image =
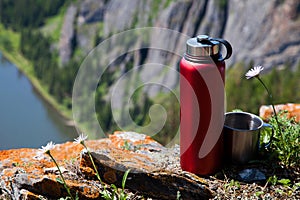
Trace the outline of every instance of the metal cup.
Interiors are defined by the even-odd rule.
[[[272,134],[269,142],[263,145],[264,148],[267,148],[270,144],[273,138],[274,130],[271,125],[264,123],[261,118],[253,114],[245,112],[230,112],[225,114],[225,119],[223,132],[225,141],[225,150],[226,156],[230,158],[231,162],[235,164],[245,164],[254,159],[257,155],[261,147],[260,142],[260,130],[264,127],[272,127]]]

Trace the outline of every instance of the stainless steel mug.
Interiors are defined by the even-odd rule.
[[[272,134],[268,143],[264,144],[263,147],[265,148],[269,146],[273,138],[274,130],[271,125],[264,123],[261,118],[253,114],[245,112],[230,112],[225,114],[225,119],[223,132],[225,141],[225,144],[224,144],[226,156],[230,159],[232,163],[237,164],[245,164],[256,157],[260,148],[261,148],[260,143],[260,130],[264,127],[272,127]]]

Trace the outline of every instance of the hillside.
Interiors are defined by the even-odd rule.
[[[186,38],[201,34],[207,34],[211,36],[225,38],[233,45],[233,56],[227,61],[228,67],[241,62],[245,63],[244,70],[248,67],[248,63],[263,65],[267,71],[275,67],[279,67],[289,64],[294,70],[299,62],[300,44],[300,38],[299,1],[240,1],[222,1],[218,0],[210,1],[199,1],[195,0],[185,1],[137,1],[100,1],[84,1],[79,4],[73,4],[69,6],[65,15],[60,41],[60,54],[62,62],[72,59],[63,53],[69,51],[68,55],[72,55],[72,51],[79,49],[83,56],[100,43],[98,47],[102,49],[101,42],[117,33],[135,28],[141,28],[151,26],[170,29],[187,36],[185,37],[165,31],[155,31],[151,30],[126,39],[130,41],[124,45],[129,49],[134,48],[136,52],[123,52],[116,50],[125,43],[112,41],[110,45],[112,49],[107,48],[105,56],[114,58],[119,56],[110,68],[116,76],[120,77],[134,67],[145,64],[135,76],[127,74],[128,82],[117,86],[120,93],[116,101],[112,117],[116,120],[119,126],[132,127],[131,122],[124,122],[123,118],[128,118],[127,112],[133,113],[133,120],[139,125],[144,126],[149,124],[149,116],[143,117],[133,111],[137,110],[143,113],[148,113],[148,102],[163,104],[167,108],[165,112],[161,110],[153,111],[155,116],[161,116],[166,113],[169,118],[167,124],[178,124],[178,116],[177,111],[169,112],[168,106],[177,107],[178,103],[167,105],[165,99],[172,102],[176,102],[176,90],[178,82],[178,74],[152,66],[147,66],[148,63],[157,63],[178,68],[178,62],[185,49]],[[126,108],[125,104],[131,97],[123,91],[135,91],[137,86],[131,80],[140,80],[143,84],[152,78],[155,78],[157,84],[143,87],[144,95],[139,94],[133,108]],[[72,49],[70,43],[76,38],[77,49]],[[122,113],[119,117],[124,123],[120,125],[115,113]],[[99,111],[102,115],[109,116],[107,112],[102,111],[103,103]],[[103,100],[109,104],[110,98],[106,96]],[[65,35],[69,35],[69,43],[65,42]],[[152,133],[154,128],[141,131]],[[105,93],[112,93],[112,89],[107,89]],[[172,49],[171,53],[165,52],[166,49]],[[103,66],[106,62],[97,61]],[[116,72],[121,69],[121,75]],[[168,130],[176,131],[173,127]],[[103,85],[100,80],[99,87]],[[83,105],[88,101],[82,101]],[[170,90],[175,93],[169,94]],[[74,13],[77,8],[77,15]],[[79,120],[86,120],[79,117]],[[71,34],[70,29],[74,30]],[[161,87],[158,83],[165,86]],[[164,120],[163,117],[158,120]]]
[[[155,0],[149,1],[127,0],[123,1],[113,0],[98,0],[94,1],[86,0],[79,3],[70,5],[65,13],[59,45],[60,56],[63,62],[67,61],[72,51],[67,40],[71,41],[75,37],[79,48],[84,52],[83,55],[91,50],[95,45],[95,41],[107,38],[115,33],[134,28],[152,26],[171,29],[187,35],[191,37],[200,34],[207,34],[213,37],[219,37],[224,38],[230,42],[235,50],[233,56],[228,62],[229,65],[242,61],[247,62],[253,61],[257,64],[263,65],[267,68],[274,66],[279,66],[290,62],[293,66],[299,62],[300,44],[300,23],[299,12],[300,10],[299,1],[295,0],[275,1],[276,0],[268,1],[259,0],[251,1],[223,0],[203,1],[191,0],[185,1],[175,0]],[[175,43],[165,43],[165,45],[175,45],[179,48],[183,47],[185,41],[176,41],[176,38],[168,38]],[[165,38],[164,34],[155,40],[150,42],[163,42]],[[154,53],[149,53],[145,58],[150,60]],[[66,50],[71,52],[65,56]],[[134,61],[138,59],[146,59],[134,57]],[[161,58],[163,61],[167,58]]]

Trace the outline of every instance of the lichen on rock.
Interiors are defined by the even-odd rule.
[[[103,182],[103,184],[98,181],[89,156],[80,144],[69,142],[55,146],[51,153],[61,167],[62,171],[67,183],[73,196],[77,193],[80,199],[101,199],[100,191],[103,190],[104,185],[109,190],[111,184],[121,187],[123,175],[129,168],[130,170],[126,182],[126,192],[133,197],[137,199],[144,199],[148,197],[156,199],[176,199],[177,193],[179,191],[183,199],[207,199],[213,196],[213,192],[208,187],[205,181],[197,176],[181,170],[179,162],[179,149],[178,145],[171,148],[165,147],[149,137],[145,135],[133,132],[116,132],[107,138],[96,140],[89,140],[85,142],[91,154]],[[37,159],[36,156],[38,149],[13,149],[0,151],[0,183],[0,199],[57,199],[68,195],[63,186],[59,180],[59,174],[51,160],[46,157]]]

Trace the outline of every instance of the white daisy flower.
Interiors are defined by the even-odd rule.
[[[35,157],[34,155],[34,159],[41,160],[46,158],[45,154],[50,154],[50,150],[52,150],[55,146],[55,145],[52,141],[50,142],[45,146],[42,146],[39,150],[38,148],[38,152],[37,152]]]
[[[260,72],[263,71],[264,68],[261,66],[257,66],[253,68],[248,71],[245,75],[247,79],[251,79],[251,78],[259,76]]]
[[[50,151],[51,150],[55,148],[55,142],[54,144],[51,140],[46,146],[42,146],[42,147],[43,148],[39,149],[41,153],[46,153],[47,155]]]
[[[79,137],[74,140],[74,143],[80,144],[84,143],[85,140],[87,140],[88,136],[83,134],[83,132],[80,136],[79,134]]]

